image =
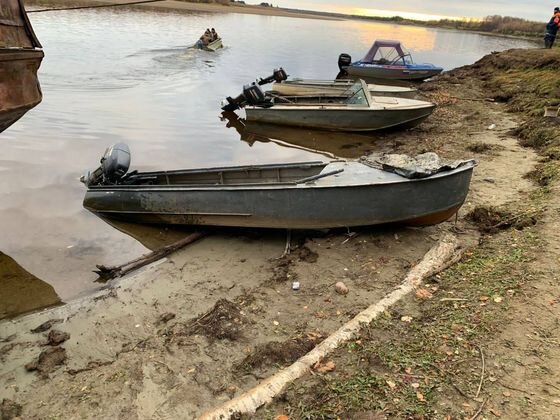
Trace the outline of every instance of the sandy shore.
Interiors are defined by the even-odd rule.
[[[297,12],[289,11],[281,8],[271,7],[265,7],[254,5],[228,5],[205,3],[195,3],[171,0],[167,0],[159,2],[134,5],[130,7],[138,7],[143,9],[158,10],[171,10],[180,12],[219,13],[232,13],[251,14],[297,18],[328,20],[343,20],[340,18],[317,15],[312,12],[306,13],[305,11]],[[105,5],[114,5],[134,2],[134,0],[54,0],[36,1],[32,0],[27,2],[29,11],[30,10],[43,8],[39,6],[62,8],[63,7]]]

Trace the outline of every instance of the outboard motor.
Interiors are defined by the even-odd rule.
[[[345,71],[347,67],[351,65],[352,63],[352,59],[350,55],[345,53],[343,53],[339,55],[338,64],[340,71]]]
[[[129,147],[123,143],[118,143],[106,149],[104,154],[100,161],[101,165],[95,170],[93,172],[89,171],[79,179],[79,180],[87,186],[93,185],[116,184],[125,176],[130,166],[130,161],[131,159]]]
[[[260,78],[257,85],[261,86],[268,83],[275,82],[280,83],[288,79],[288,75],[282,67],[279,68],[275,69],[274,69],[273,73],[271,76],[264,78]]]
[[[258,105],[264,102],[266,97],[264,93],[257,83],[253,82],[252,84],[244,85],[242,94],[235,98],[227,97],[225,101],[222,102],[222,110],[227,111],[234,111],[247,105]]]

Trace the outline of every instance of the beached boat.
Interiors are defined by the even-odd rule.
[[[247,121],[312,128],[337,131],[370,131],[393,128],[409,128],[418,124],[430,115],[435,110],[435,104],[428,102],[410,99],[389,97],[371,96],[364,80],[357,80],[344,96],[291,96],[265,95],[256,84],[244,87],[244,95],[234,99],[228,97],[222,109],[228,111],[244,106],[246,111]]]
[[[119,144],[107,150],[100,168],[81,178],[88,188],[82,205],[97,216],[141,223],[224,226],[264,228],[316,229],[380,224],[399,222],[418,225],[436,224],[447,219],[460,209],[466,197],[475,163],[471,161],[462,162],[455,167],[420,179],[411,179],[366,163],[354,161],[310,162],[223,167],[152,172],[127,172],[130,161],[130,154],[127,145]]]
[[[271,88],[272,92],[279,95],[286,96],[326,95],[331,96],[344,95],[346,91],[352,87],[355,82],[354,80],[336,80],[332,81],[322,80],[298,79],[292,79],[279,83],[274,83]],[[374,84],[368,84],[367,87],[372,96],[384,96],[414,99],[418,93],[416,89],[408,87],[393,86]]]
[[[0,7],[0,132],[5,130],[20,118],[29,110],[41,102],[42,95],[37,76],[37,72],[44,56],[41,45],[34,33],[24,8],[22,0],[2,0],[2,7]]]
[[[338,63],[340,70],[351,76],[372,79],[417,80],[424,80],[434,76],[442,72],[443,68],[428,63],[422,64],[414,63],[411,55],[402,45],[399,41],[387,40],[377,40],[363,59],[359,61],[353,62],[350,55],[346,54],[340,54]]]

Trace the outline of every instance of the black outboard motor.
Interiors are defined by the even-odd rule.
[[[339,55],[338,64],[338,66],[341,72],[347,71],[346,70],[346,68],[352,64],[352,59],[350,55],[345,53],[343,53]]]
[[[89,171],[79,179],[79,180],[87,186],[96,185],[110,185],[117,184],[126,174],[130,166],[131,157],[129,147],[123,143],[118,143],[106,149],[104,154],[100,161],[101,165],[95,170],[93,172]]]
[[[227,111],[234,111],[247,105],[257,105],[261,104],[265,101],[266,97],[264,93],[257,83],[253,82],[252,84],[244,85],[242,94],[235,98],[227,97],[225,101],[222,102],[222,110]]]
[[[273,73],[271,76],[264,78],[260,78],[257,85],[261,86],[269,83],[274,82],[280,83],[288,79],[288,75],[282,67],[279,67],[281,68],[274,69]]]

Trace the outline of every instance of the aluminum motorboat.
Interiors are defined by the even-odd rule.
[[[340,160],[218,167],[149,172],[134,171],[128,172],[130,164],[130,151],[125,144],[117,144],[106,151],[99,168],[81,178],[87,189],[83,203],[86,209],[101,217],[139,223],[225,226],[263,228],[317,229],[382,224],[395,222],[417,225],[428,225],[442,222],[457,212],[467,197],[475,161],[463,161],[432,175],[421,178],[409,178],[388,170],[383,166],[377,167],[364,161],[344,161]]]
[[[414,63],[412,56],[404,47],[400,41],[388,40],[376,40],[364,58],[353,63],[351,56],[344,53],[339,56],[338,64],[340,70],[350,76],[373,79],[414,80],[421,81],[437,75],[443,71],[443,68],[427,63],[422,64]]]

